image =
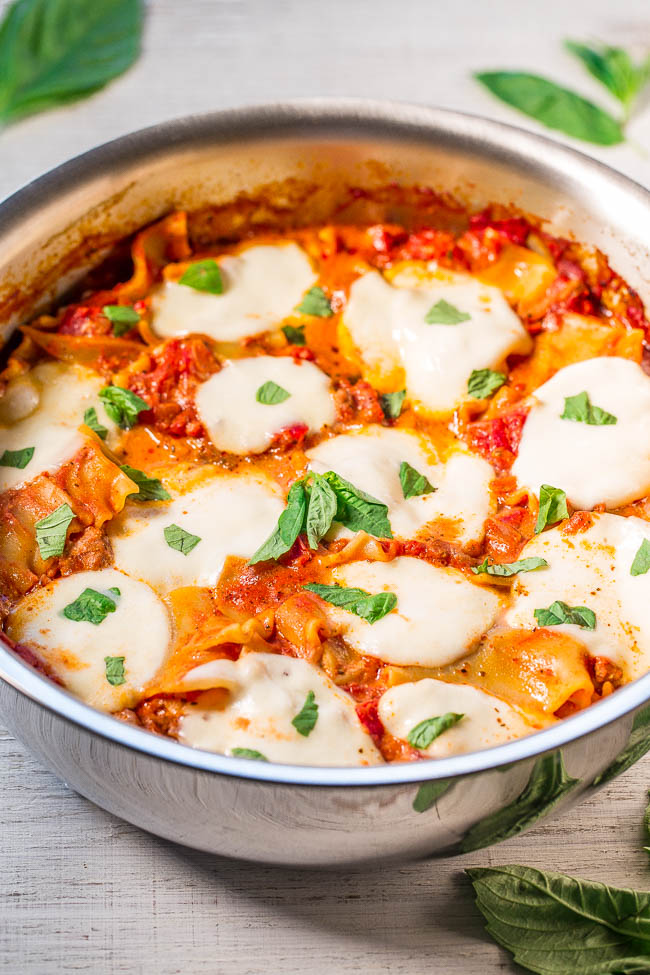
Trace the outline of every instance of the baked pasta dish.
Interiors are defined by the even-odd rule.
[[[193,747],[261,761],[340,766],[439,758],[496,745],[550,725],[612,693],[650,668],[650,378],[644,343],[648,327],[640,300],[598,252],[546,233],[535,219],[493,208],[471,215],[458,210],[440,224],[422,217],[408,224],[344,222],[298,229],[260,229],[208,239],[209,221],[198,222],[190,235],[186,214],[176,211],[143,231],[89,274],[64,305],[22,327],[5,358],[0,405],[0,564],[4,634],[24,660],[95,708]]]

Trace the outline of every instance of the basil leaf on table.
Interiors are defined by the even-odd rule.
[[[325,601],[353,613],[371,624],[380,620],[395,608],[397,604],[397,598],[394,593],[384,592],[372,595],[363,589],[313,583],[304,584],[303,588],[317,595]]]
[[[408,743],[420,750],[424,750],[430,746],[439,736],[459,722],[465,716],[462,714],[448,712],[442,715],[431,717],[420,722],[411,729],[407,736]]]
[[[122,465],[120,469],[138,486],[138,491],[128,495],[129,499],[139,502],[167,500],[171,500],[171,496],[164,487],[159,479],[148,476],[142,471],[127,465]]]
[[[556,488],[550,485],[544,484],[540,486],[538,518],[534,530],[535,535],[540,533],[545,527],[556,523],[569,517],[566,494],[562,489]]]
[[[638,94],[650,78],[650,56],[640,65],[635,65],[627,51],[621,48],[602,45],[596,48],[579,42],[567,40],[564,48],[579,59],[591,75],[608,89],[621,103],[626,111],[626,117]]]
[[[307,695],[303,706],[293,719],[291,723],[299,734],[307,738],[315,726],[318,718],[318,705],[315,700],[315,694],[311,689]]]
[[[36,522],[35,526],[36,538],[41,558],[45,559],[61,555],[64,551],[68,527],[75,516],[69,505],[65,502],[48,515]]]
[[[9,122],[28,114],[52,108],[93,93],[129,68],[139,55],[144,12],[143,0],[17,0],[8,7],[0,26],[0,122]]]
[[[420,473],[407,462],[402,460],[399,471],[399,477],[404,499],[409,499],[415,497],[422,496],[437,491],[437,488],[430,483],[426,476]]]
[[[387,393],[380,395],[380,404],[385,417],[388,419],[396,419],[400,416],[406,394],[405,388],[404,390]]]

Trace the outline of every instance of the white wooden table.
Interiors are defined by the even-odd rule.
[[[592,799],[559,820],[496,848],[459,858],[354,873],[310,874],[225,861],[179,848],[145,834],[90,805],[41,768],[8,733],[0,734],[0,972],[40,975],[63,972],[245,975],[249,973],[408,973],[491,973],[512,970],[508,956],[486,938],[461,869],[469,865],[520,862],[623,885],[650,886],[650,862],[642,850],[641,818],[650,781],[650,757]],[[607,98],[560,49],[562,37],[597,38],[630,46],[650,37],[650,9],[646,0],[546,0],[541,8],[509,0],[437,2],[428,0],[152,0],[142,59],[129,73],[99,95],[71,107],[24,121],[0,134],[0,198],[52,166],[92,146],[140,126],[185,113],[284,98],[324,94],[387,97],[456,108],[527,124],[481,91],[470,78],[472,69],[508,67],[542,71],[607,104]],[[630,135],[647,153],[624,145],[597,155],[641,181],[650,182],[650,112],[631,125]]]

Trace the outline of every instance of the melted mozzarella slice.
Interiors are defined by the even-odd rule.
[[[165,659],[171,640],[170,622],[164,605],[149,587],[114,569],[76,573],[56,580],[45,587],[36,589],[23,599],[10,617],[7,629],[11,638],[32,648],[41,656],[69,690],[97,709],[113,711],[133,705]],[[90,622],[70,620],[63,615],[64,608],[75,601],[87,587],[110,597],[109,589],[118,588],[121,595],[114,597],[116,609],[96,625]],[[106,679],[105,656],[123,656],[125,683],[113,687]]]
[[[272,531],[284,507],[283,500],[274,489],[270,481],[248,477],[224,476],[213,477],[169,503],[150,505],[132,504],[109,526],[116,564],[133,577],[144,580],[161,593],[183,586],[215,586],[228,554],[248,559]],[[200,538],[199,543],[186,554],[170,547],[165,540],[164,529],[175,524],[187,532]]]
[[[413,270],[405,269],[393,277],[391,284],[376,270],[365,274],[353,283],[344,316],[344,323],[376,383],[381,383],[380,377],[394,376],[403,367],[409,396],[432,411],[441,412],[450,410],[467,395],[467,383],[473,369],[497,368],[510,353],[527,353],[533,343],[499,290],[483,284],[471,277],[438,271],[415,275]],[[471,318],[456,324],[426,324],[427,313],[441,301]]]
[[[317,430],[334,422],[336,411],[330,388],[330,380],[316,365],[305,361],[296,362],[290,357],[259,356],[226,362],[222,370],[215,374],[198,388],[195,397],[198,411],[212,441],[218,449],[237,454],[258,453],[267,449],[276,435],[286,428],[304,424],[311,430]],[[269,381],[280,387],[290,395],[281,402],[267,404],[257,400],[258,391]]]
[[[428,522],[439,522],[439,534],[443,537],[465,543],[482,538],[484,523],[492,508],[489,486],[494,476],[491,466],[483,459],[458,451],[444,463],[438,463],[424,437],[411,431],[383,428],[376,426],[354,433],[341,435],[325,441],[307,452],[310,468],[318,473],[333,470],[358,488],[385,503],[389,510],[389,518],[394,534],[412,538]],[[423,474],[436,489],[433,493],[405,499],[400,480],[400,465],[404,461]],[[340,529],[339,534],[351,534],[347,529]]]
[[[357,717],[353,700],[333,684],[322,671],[304,660],[269,653],[247,653],[237,661],[219,660],[205,664],[186,675],[186,682],[212,682],[212,687],[226,687],[230,692],[226,703],[212,708],[202,707],[200,699],[195,706],[188,706],[180,722],[180,740],[194,747],[229,754],[236,748],[255,749],[271,761],[324,766],[377,764],[382,762],[382,757]],[[316,723],[307,735],[300,734],[291,722],[301,710],[310,691],[314,694],[318,712]]]
[[[632,577],[630,571],[635,555],[644,539],[650,540],[650,524],[635,517],[626,518],[610,514],[592,515],[593,523],[586,531],[565,535],[558,527],[544,532],[524,546],[520,559],[538,555],[548,561],[549,567],[516,577],[513,589],[514,601],[504,618],[511,627],[535,628],[534,609],[547,608],[558,599],[571,607],[586,606],[596,614],[596,626],[593,631],[573,624],[561,624],[551,629],[563,631],[584,644],[594,656],[605,656],[622,666],[628,678],[638,677],[650,668],[650,573]]]
[[[218,341],[235,341],[279,326],[293,311],[300,302],[303,295],[316,281],[316,276],[305,252],[296,243],[250,246],[235,256],[218,257],[225,291],[219,295],[203,292],[168,280],[153,298],[153,327],[157,334],[167,337],[199,333],[208,335]]]
[[[519,451],[512,470],[522,485],[537,493],[542,482],[562,488],[575,508],[589,509],[600,503],[615,508],[650,493],[650,377],[633,361],[617,357],[598,357],[564,367],[534,392],[532,408],[524,426]],[[592,405],[613,414],[617,419],[616,425],[594,425],[560,418],[565,408],[565,399],[586,391]]]
[[[349,611],[328,606],[328,616],[341,625],[343,638],[361,653],[377,657],[389,663],[435,667],[453,662],[471,650],[494,621],[501,602],[492,591],[469,582],[461,573],[453,569],[435,567],[417,558],[399,557],[390,562],[359,562],[343,565],[332,570],[333,581],[345,587],[360,588],[372,594],[387,591],[397,595],[397,608],[372,625]]]
[[[416,682],[397,685],[385,693],[379,701],[378,714],[387,731],[397,738],[407,740],[409,734],[419,723],[449,712],[465,715],[460,721],[442,733],[422,753],[433,758],[442,758],[492,747],[526,735],[535,730],[519,713],[500,699],[476,687],[426,678]]]
[[[29,447],[35,448],[32,458],[24,469],[0,466],[0,491],[18,487],[42,473],[53,471],[72,458],[85,443],[85,439],[79,428],[84,421],[84,411],[90,407],[95,407],[99,421],[112,433],[117,429],[107,416],[96,394],[106,384],[97,374],[78,365],[65,365],[54,362],[46,362],[36,366],[26,376],[22,376],[10,383],[2,403],[0,433],[0,456],[5,450],[14,451]]]

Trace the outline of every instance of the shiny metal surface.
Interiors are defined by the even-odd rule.
[[[225,205],[237,197],[254,198],[264,186],[278,208],[299,199],[304,220],[325,219],[349,194],[350,186],[372,189],[392,181],[444,189],[477,206],[490,201],[512,203],[549,219],[549,228],[603,248],[617,270],[650,299],[650,194],[632,182],[577,153],[522,131],[478,118],[405,105],[319,100],[180,120],[126,137],[76,159],[27,187],[0,207],[0,307],[9,326],[34,311],[34,290],[55,294],[81,261],[92,264],[110,242],[176,206]],[[244,761],[190,749],[95,712],[26,666],[8,649],[0,645],[0,710],[9,728],[57,775],[97,804],[153,833],[206,851],[278,864],[328,865],[431,855],[501,838],[578,799],[633,741],[640,756],[646,743],[643,705],[650,699],[650,674],[598,704],[536,735],[489,750],[450,759],[363,769],[304,768]]]

